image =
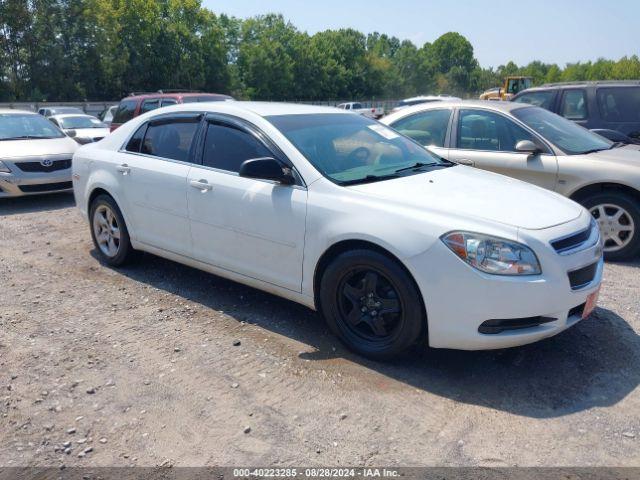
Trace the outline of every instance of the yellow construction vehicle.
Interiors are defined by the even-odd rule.
[[[521,91],[530,88],[532,85],[532,78],[523,76],[508,76],[505,80],[503,86],[494,88],[487,90],[480,95],[480,100],[509,100],[516,94]]]

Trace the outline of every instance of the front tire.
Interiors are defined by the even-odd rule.
[[[369,250],[354,250],[340,254],[329,264],[322,277],[320,287],[320,306],[329,327],[350,349],[364,356],[379,360],[385,360],[399,355],[416,343],[426,329],[426,321],[420,294],[412,278],[397,262],[378,252]]]
[[[621,192],[611,191],[599,193],[585,199],[581,202],[584,207],[588,209],[599,225],[604,242],[604,255],[606,260],[617,261],[630,260],[640,253],[640,202],[632,197]]]
[[[130,241],[129,233],[122,214],[118,206],[112,197],[103,194],[96,197],[93,201],[90,208],[90,216],[92,240],[101,260],[108,265],[117,267],[124,265],[132,259],[134,251]]]

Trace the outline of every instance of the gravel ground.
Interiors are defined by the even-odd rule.
[[[115,271],[97,262],[87,227],[67,194],[46,197],[0,200],[0,466],[252,465],[471,466],[640,466],[640,264],[607,264],[600,306],[593,317],[554,338],[521,348],[487,352],[417,350],[409,358],[389,364],[373,363],[349,353],[333,337],[316,314],[300,306],[241,285],[146,254],[133,266]]]

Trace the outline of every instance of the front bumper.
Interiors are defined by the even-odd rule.
[[[10,160],[2,159],[3,163],[10,169],[10,173],[0,172],[0,198],[4,198],[70,191],[72,190],[71,171],[72,173],[70,155],[50,155],[45,157],[41,156],[31,158],[27,157],[14,160]],[[51,171],[46,171],[48,167],[42,166],[41,171],[33,171],[37,169],[37,164],[46,160],[52,162],[54,166],[59,162],[64,162],[65,167],[68,163],[68,167]],[[19,167],[23,163],[32,165],[36,165],[35,169],[32,166],[31,171],[24,171]]]
[[[428,323],[429,344],[433,347],[469,350],[492,349],[517,346],[534,342],[557,334],[579,322],[581,318],[582,308],[589,295],[597,291],[601,283],[604,266],[600,242],[568,255],[560,255],[550,245],[551,241],[588,227],[591,217],[586,212],[576,221],[556,227],[537,231],[519,231],[519,240],[533,248],[541,262],[542,274],[534,276],[512,277],[485,274],[472,268],[461,260],[439,240],[429,250],[408,260],[407,264],[418,284],[424,299]],[[531,327],[488,334],[479,332],[480,326],[489,319],[523,319],[532,317],[543,317],[555,320]],[[571,286],[568,273],[593,264],[595,272],[590,282],[573,290]]]

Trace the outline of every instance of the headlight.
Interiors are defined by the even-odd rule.
[[[473,267],[485,273],[499,275],[536,275],[541,273],[541,268],[535,253],[528,247],[522,244],[495,237],[469,232],[452,232],[440,238],[459,258]]]
[[[5,173],[10,173],[10,171],[8,167],[1,161],[0,162],[0,172]]]

